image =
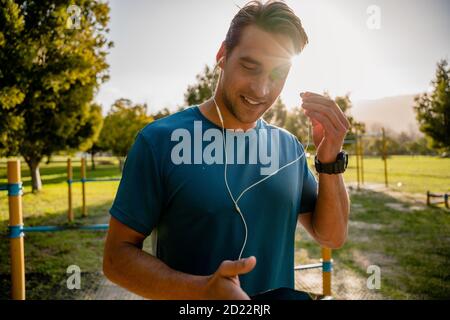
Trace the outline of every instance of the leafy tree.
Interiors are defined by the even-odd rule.
[[[288,114],[287,109],[284,103],[282,102],[281,97],[279,97],[273,106],[272,106],[264,113],[263,118],[269,123],[275,125],[279,127],[284,127],[286,123],[286,121]]]
[[[415,104],[416,118],[419,124],[419,128],[425,135],[429,137],[433,148],[447,152],[450,152],[450,86],[449,82],[450,70],[447,60],[442,60],[437,63],[435,79],[431,83],[433,89],[430,94],[426,93],[415,97]]]
[[[91,170],[96,170],[95,161],[95,156],[99,153],[108,151],[108,149],[102,144],[100,139],[99,139],[92,144],[92,145],[87,151],[91,156]]]
[[[202,73],[196,75],[196,83],[193,85],[189,85],[185,94],[184,95],[186,105],[197,105],[202,103],[211,97],[212,95],[215,83],[218,79],[218,73],[214,74],[214,69],[206,65]]]
[[[296,106],[291,110],[289,110],[286,119],[285,123],[284,128],[296,136],[301,143],[306,144],[308,137],[309,121],[305,114],[304,114],[303,110],[300,106]],[[312,135],[310,135],[309,138],[310,143],[310,147],[314,147],[312,140]]]
[[[151,113],[151,117],[155,120],[156,120],[169,116],[171,113],[169,109],[168,108],[164,108],[160,110],[152,114]]]
[[[105,118],[102,130],[100,134],[99,141],[104,148],[111,151],[119,160],[120,169],[122,170],[123,159],[127,154],[134,141],[138,131],[153,120],[153,119],[147,115],[147,104],[139,104],[133,105],[129,99],[119,99],[112,105],[108,114]]]
[[[22,155],[30,169],[33,191],[39,191],[42,186],[39,171],[39,164],[42,158],[58,151],[67,149],[88,148],[99,129],[95,106],[91,104],[94,95],[100,84],[108,79],[106,57],[108,50],[113,45],[106,38],[109,15],[109,7],[107,3],[91,0],[66,1],[0,0],[0,88],[0,148],[3,155]],[[67,10],[71,4],[76,4],[80,10],[79,25],[70,23],[73,12]]]
[[[86,137],[90,137],[83,140],[79,145],[79,150],[84,151],[90,150],[99,137],[103,124],[102,107],[98,104],[91,104],[89,115],[85,127],[90,132],[82,133],[81,136]]]
[[[95,155],[98,153],[106,150],[101,144],[99,140],[101,130],[103,126],[103,122],[104,120],[102,114],[102,107],[97,104],[93,104],[92,106],[90,119],[92,126],[96,129],[92,137],[81,144],[79,150],[86,151],[91,154],[91,169],[95,171]]]

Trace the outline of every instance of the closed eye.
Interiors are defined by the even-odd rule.
[[[251,66],[243,64],[241,64],[242,67],[247,70],[251,71],[255,71],[256,69],[256,67],[255,66]]]

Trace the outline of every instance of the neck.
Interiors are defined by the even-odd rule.
[[[256,127],[256,122],[250,123],[244,123],[238,120],[228,109],[223,103],[223,102],[218,96],[217,94],[216,98],[217,106],[222,114],[223,122],[223,127],[226,129],[240,129],[245,131]],[[219,117],[214,100],[211,98],[200,105],[199,108],[203,115],[209,120],[218,126],[222,128],[222,124]]]

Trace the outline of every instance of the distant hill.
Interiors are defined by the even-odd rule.
[[[354,101],[351,112],[355,119],[367,123],[366,128],[370,129],[372,125],[377,125],[386,127],[398,133],[402,131],[410,132],[411,130],[418,133],[418,125],[415,117],[415,113],[413,108],[415,94],[405,95],[395,96],[372,100],[364,100]]]

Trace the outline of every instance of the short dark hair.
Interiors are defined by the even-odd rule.
[[[251,1],[244,6],[234,17],[231,23],[225,39],[225,47],[227,51],[227,56],[238,45],[244,28],[250,25],[254,25],[265,31],[270,32],[283,34],[289,36],[293,42],[296,54],[300,53],[308,42],[308,38],[303,28],[300,20],[288,5],[280,1],[269,1],[263,4],[261,1]]]

